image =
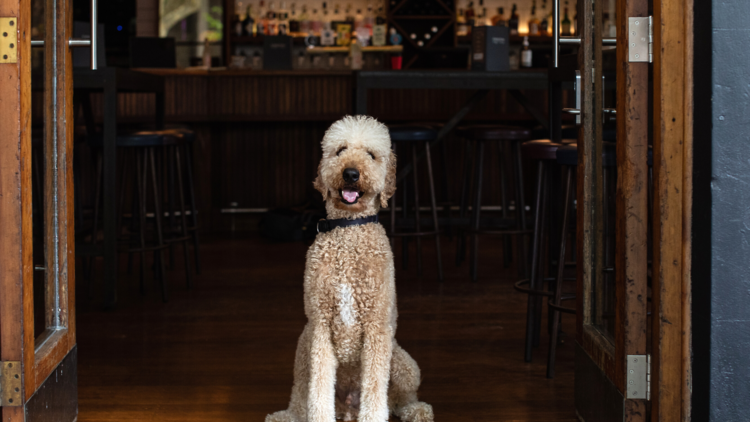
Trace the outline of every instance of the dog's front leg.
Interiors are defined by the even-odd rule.
[[[314,328],[312,345],[310,354],[311,366],[311,373],[309,389],[309,422],[335,422],[335,387],[337,360],[335,356],[329,328],[325,323],[319,322]]]
[[[361,405],[359,415],[359,422],[384,422],[388,420],[389,414],[387,396],[392,350],[392,334],[389,326],[384,322],[377,322],[365,328],[364,344],[362,360],[362,382]]]

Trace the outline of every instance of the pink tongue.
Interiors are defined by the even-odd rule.
[[[342,194],[346,202],[354,202],[358,197],[360,192],[348,190],[344,190],[343,189]]]

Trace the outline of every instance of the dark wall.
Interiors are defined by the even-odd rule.
[[[750,35],[746,25],[750,18],[750,3],[746,0],[696,1],[696,71],[695,75],[696,91],[693,268],[693,346],[694,357],[693,420],[720,421],[747,420],[750,409],[750,141]]]

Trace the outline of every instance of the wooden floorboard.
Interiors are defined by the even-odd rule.
[[[136,259],[134,275],[121,275],[118,292],[119,303],[115,311],[105,312],[98,308],[99,287],[95,285],[90,298],[88,282],[79,276],[78,298],[79,390],[79,421],[263,421],[266,414],[285,408],[290,396],[295,345],[304,325],[302,278],[306,248],[305,244],[271,244],[251,234],[235,236],[217,236],[203,241],[204,273],[196,277],[193,291],[186,291],[180,259],[169,274],[170,302],[164,305],[150,273],[146,277],[147,295],[139,295]],[[403,271],[397,258],[397,281],[399,316],[397,340],[419,363],[423,377],[419,398],[433,405],[437,422],[534,421],[576,421],[573,400],[573,336],[559,347],[556,379],[545,379],[547,341],[546,327],[532,363],[523,362],[526,298],[512,289],[516,270],[502,267],[501,239],[483,239],[479,282],[470,283],[467,264],[457,269],[453,264],[455,241],[443,240],[446,281],[442,285],[437,282],[431,241],[423,240],[425,275],[417,278],[413,251],[409,270]],[[575,325],[574,317],[563,316],[563,330],[572,335]]]

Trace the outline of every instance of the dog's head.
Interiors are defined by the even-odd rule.
[[[347,116],[332,125],[325,133],[322,143],[322,156],[314,186],[323,196],[330,214],[332,208],[341,211],[336,213],[346,217],[358,215],[375,214],[378,210],[378,205],[386,208],[388,199],[396,192],[396,157],[391,148],[391,141],[388,128],[374,118],[366,116]]]

